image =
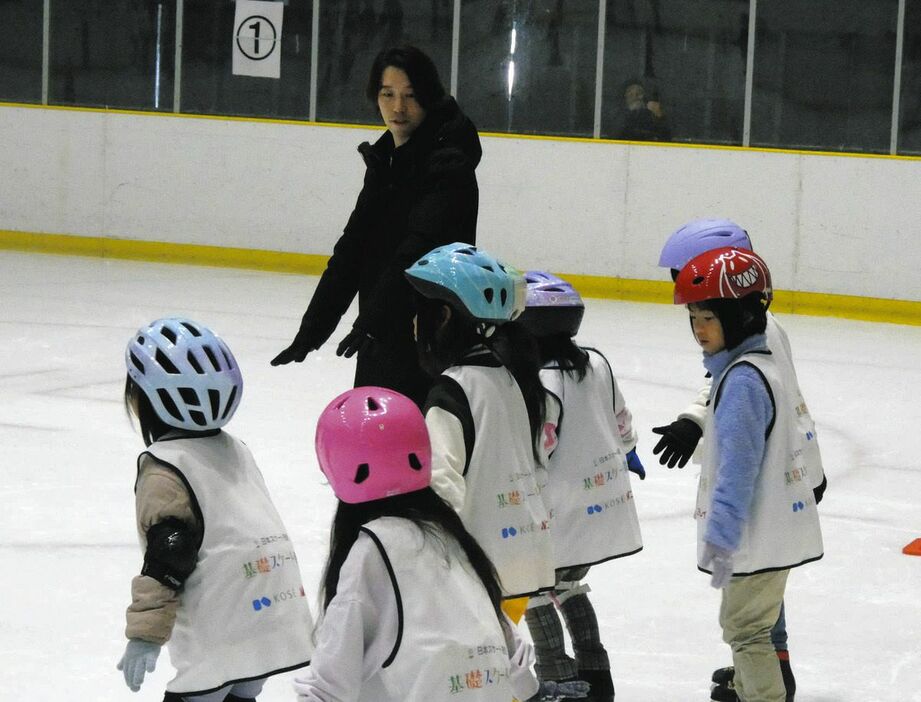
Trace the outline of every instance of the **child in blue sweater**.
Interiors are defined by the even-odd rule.
[[[720,618],[724,641],[730,645],[733,655],[735,692],[743,702],[784,702],[787,694],[769,634],[780,611],[789,570],[822,557],[823,550],[815,497],[804,461],[803,437],[797,428],[792,399],[797,387],[792,365],[775,361],[766,341],[767,308],[772,298],[770,274],[765,262],[751,251],[728,247],[705,252],[691,260],[676,277],[674,303],[687,305],[693,334],[704,352],[704,364],[713,379],[707,415],[696,515],[698,522],[698,568],[711,575],[711,585],[723,589]]]

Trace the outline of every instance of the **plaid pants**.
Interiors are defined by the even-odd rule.
[[[538,679],[559,681],[576,678],[579,670],[610,670],[609,657],[600,639],[598,623],[595,611],[586,593],[579,588],[575,594],[570,594],[571,588],[558,588],[549,593],[550,603],[530,606],[525,616],[534,645],[537,660],[535,668]],[[586,569],[559,573],[557,580],[558,586],[563,579],[576,581],[588,573]],[[563,630],[557,608],[561,614],[569,633],[573,648],[574,658],[566,653]]]

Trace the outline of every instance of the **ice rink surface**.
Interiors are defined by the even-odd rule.
[[[228,341],[243,369],[245,388],[241,408],[227,429],[250,445],[295,544],[313,609],[334,500],[318,469],[313,451],[314,422],[323,405],[351,384],[354,362],[335,357],[335,343],[350,327],[346,318],[330,342],[299,365],[271,368],[268,361],[291,341],[317,278],[245,271],[0,252],[0,444],[2,448],[0,530],[0,654],[4,670],[0,700],[159,701],[172,671],[166,653],[139,693],[130,693],[115,666],[124,648],[124,611],[130,599],[129,582],[142,563],[134,528],[133,486],[136,456],[144,447],[123,413],[124,346],[137,327],[161,316],[186,315],[213,328]],[[791,572],[786,600],[791,659],[798,683],[797,702],[921,702],[921,558],[902,555],[901,548],[921,534],[921,328],[782,314],[779,319],[789,334],[803,391],[817,424],[830,486],[820,507],[826,558]],[[717,624],[718,596],[695,566],[693,508],[698,470],[691,464],[682,470],[662,468],[652,454],[653,426],[671,421],[694,397],[704,372],[682,307],[590,300],[579,341],[602,350],[610,359],[634,418],[648,478],[633,485],[646,547],[640,554],[596,567],[588,579],[612,663],[619,702],[688,702],[708,700],[710,671],[731,661]],[[261,701],[294,700],[287,674],[270,680]]]

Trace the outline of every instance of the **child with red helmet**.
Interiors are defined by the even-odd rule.
[[[300,702],[326,702],[345,699],[372,702],[451,699],[507,702],[513,698],[530,699],[540,689],[530,667],[534,655],[530,645],[521,640],[500,610],[501,592],[494,566],[453,509],[431,489],[432,450],[424,418],[414,401],[392,390],[376,387],[357,387],[335,398],[320,415],[315,436],[319,465],[339,501],[332,528],[329,555],[322,583],[323,614],[316,634],[316,650],[309,669],[294,684]],[[557,693],[557,688],[543,688],[540,693]]]
[[[690,260],[710,250],[726,247],[754,250],[749,234],[735,222],[727,219],[697,219],[684,224],[668,238],[661,251],[659,266],[669,269],[673,280]],[[711,380],[708,376],[693,402],[680,413],[677,419],[666,425],[654,427],[653,432],[661,436],[653,450],[662,465],[683,468],[692,457],[703,434],[711,390]],[[793,400],[799,428],[806,440],[804,456],[817,504],[822,500],[827,484],[815,423],[797,382]],[[786,687],[786,702],[794,702],[796,681],[791,665],[786,624],[785,608],[782,604],[778,619],[771,634]],[[778,362],[785,364],[795,380],[791,345],[786,332],[773,314],[768,313],[765,331],[768,347]],[[711,701],[716,702],[739,702],[732,685],[734,669],[730,666],[716,669],[712,675]]]
[[[822,557],[823,550],[815,497],[803,457],[805,440],[798,428],[793,398],[798,389],[792,365],[775,360],[766,342],[767,307],[773,296],[769,269],[761,258],[750,251],[725,246],[701,254],[690,260],[676,277],[674,302],[688,307],[693,334],[704,351],[704,365],[713,379],[706,421],[701,472],[695,516],[698,521],[698,568],[711,575],[711,585],[723,589],[720,616],[723,638],[733,652],[735,690],[740,700],[785,702],[785,684],[769,634],[779,615],[789,570]]]

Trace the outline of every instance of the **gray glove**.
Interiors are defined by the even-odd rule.
[[[540,682],[538,693],[527,702],[556,702],[561,699],[586,698],[591,687],[589,683],[581,680],[576,680],[564,682],[546,681]]]
[[[139,639],[129,639],[125,652],[116,667],[123,672],[126,684],[132,691],[138,692],[144,680],[145,673],[152,673],[155,669],[161,646],[157,644]]]
[[[711,586],[717,589],[725,588],[730,582],[733,572],[733,551],[705,542],[702,560],[702,564],[706,569],[708,566],[711,571]]]

